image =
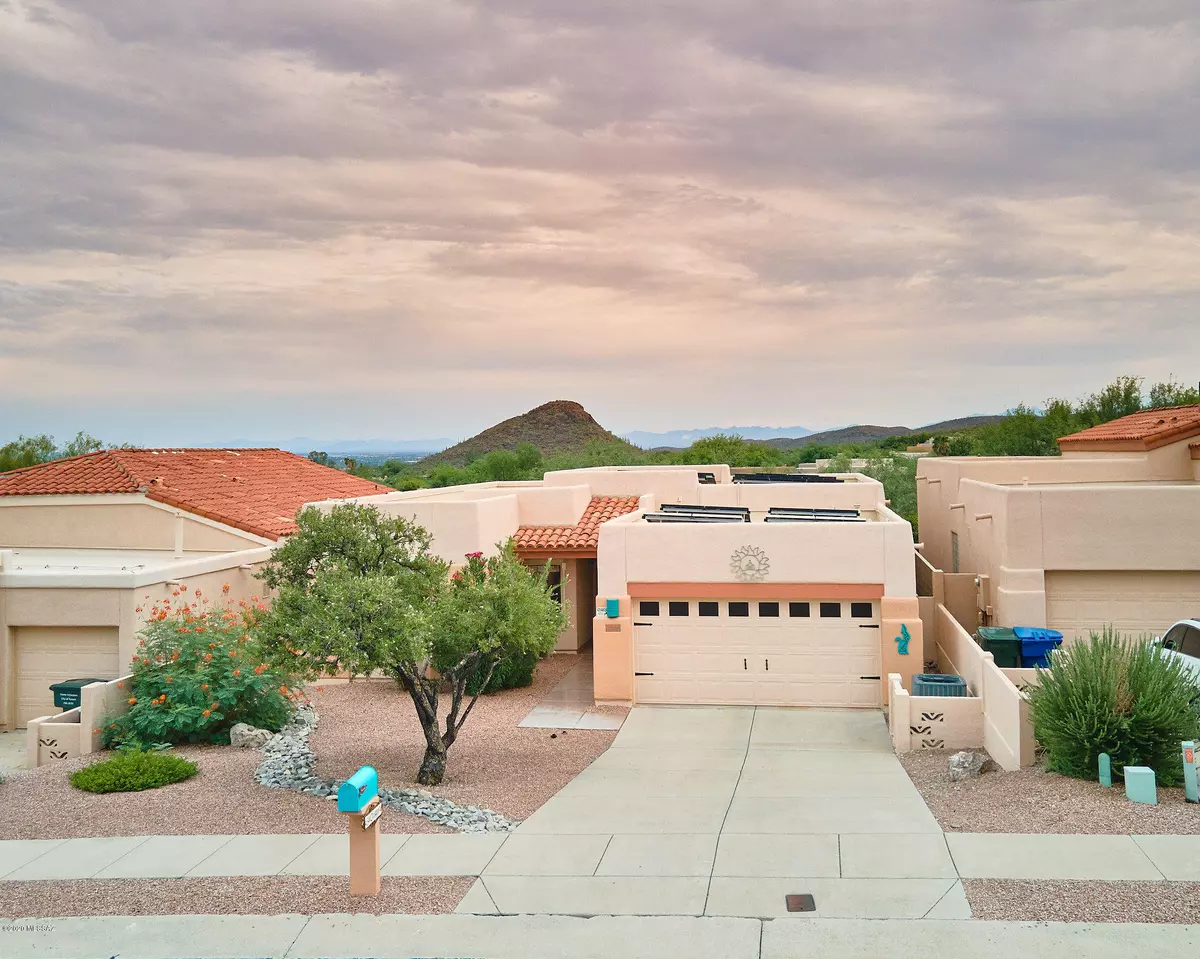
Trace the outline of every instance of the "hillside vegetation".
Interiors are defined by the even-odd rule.
[[[533,445],[544,455],[582,453],[589,445],[598,443],[612,446],[613,450],[626,446],[631,453],[638,450],[605,429],[576,401],[556,400],[542,405],[528,412],[508,419],[462,442],[420,461],[423,466],[430,468],[445,464],[464,466],[487,454],[503,450],[515,452],[523,444]]]

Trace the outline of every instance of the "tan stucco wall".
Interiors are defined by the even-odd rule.
[[[633,518],[608,522],[601,527],[598,552],[600,597],[627,595],[626,583],[635,582],[737,583],[730,565],[733,552],[749,544],[764,550],[771,564],[765,583],[883,583],[886,595],[909,597],[916,596],[910,525],[900,520],[854,524],[649,524]]]
[[[209,525],[181,511],[162,508],[147,501],[138,502],[125,499],[105,502],[106,497],[96,496],[93,503],[53,502],[54,497],[0,497],[0,548],[95,548],[175,551],[178,524],[182,522],[184,552],[217,552],[237,550],[259,545],[262,541],[227,528]],[[38,505],[22,502],[37,499]],[[70,497],[75,502],[83,497]]]

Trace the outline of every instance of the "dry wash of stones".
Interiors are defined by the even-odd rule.
[[[255,779],[259,784],[274,788],[290,789],[334,801],[342,780],[325,780],[315,775],[313,769],[316,759],[308,741],[318,722],[318,715],[310,705],[299,706],[288,724],[277,734],[272,734],[262,747],[264,758],[256,770]],[[464,833],[510,832],[519,824],[494,811],[470,806],[464,807],[421,789],[400,789],[384,788],[379,791],[382,803]]]

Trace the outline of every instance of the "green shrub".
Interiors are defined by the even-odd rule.
[[[228,729],[240,721],[276,732],[286,723],[300,694],[290,671],[271,658],[255,634],[255,618],[262,609],[257,603],[213,607],[196,591],[192,602],[183,588],[173,591],[183,599],[155,604],[146,611],[147,625],[143,628],[128,685],[128,712],[105,721],[102,734],[105,745],[116,748],[144,749],[151,746],[188,742],[228,743]]]
[[[1109,626],[1102,633],[1051,655],[1049,668],[1039,673],[1039,684],[1030,689],[1030,707],[1036,738],[1047,754],[1049,768],[1065,775],[1093,780],[1098,778],[1098,755],[1108,753],[1115,774],[1122,775],[1126,764],[1153,768],[1160,785],[1178,785],[1183,777],[1179,743],[1200,736],[1200,705],[1196,686],[1179,660],[1162,654],[1157,647],[1116,634]]]
[[[498,663],[486,687],[481,689],[486,670],[483,666],[479,667],[474,675],[468,681],[466,688],[468,694],[474,696],[480,692],[489,693],[509,689],[527,687],[532,684],[535,671],[540,657],[536,652],[519,652],[502,659]]]
[[[198,772],[197,766],[184,758],[160,752],[130,751],[118,753],[111,758],[76,771],[70,777],[71,784],[78,789],[94,793],[125,792],[151,789],[186,780]]]

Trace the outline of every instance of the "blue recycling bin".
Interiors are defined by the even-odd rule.
[[[1014,627],[1013,632],[1021,642],[1021,654],[1022,666],[1026,668],[1040,667],[1044,668],[1048,666],[1048,653],[1061,646],[1063,636],[1061,632],[1045,628],[1031,627]]]

